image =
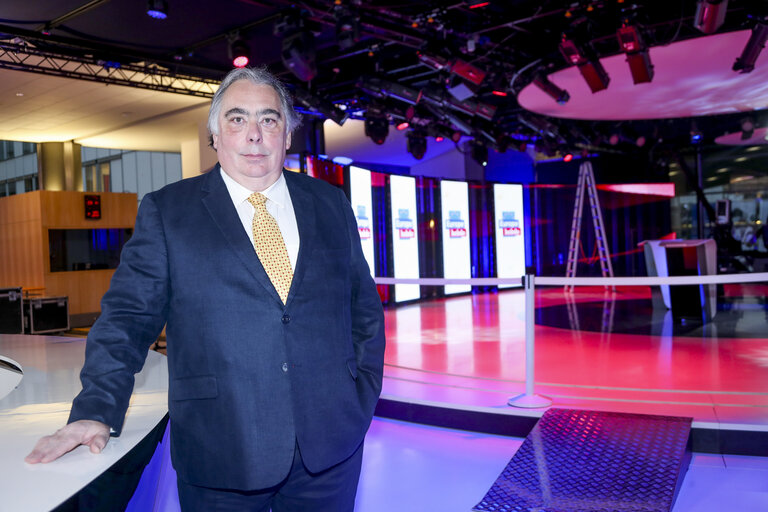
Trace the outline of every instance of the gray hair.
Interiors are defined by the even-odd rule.
[[[209,113],[207,126],[209,134],[209,142],[212,146],[213,140],[212,135],[219,133],[218,119],[221,109],[223,95],[232,84],[240,80],[249,80],[256,85],[266,85],[272,87],[277,93],[286,122],[286,133],[293,132],[301,123],[301,115],[294,110],[292,98],[284,84],[264,67],[255,68],[251,67],[234,68],[225,76],[213,97]]]

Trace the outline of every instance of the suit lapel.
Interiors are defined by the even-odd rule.
[[[299,235],[299,251],[295,270],[287,302],[290,302],[302,280],[316,242],[315,238],[317,234],[316,223],[317,214],[315,198],[290,171],[284,171],[287,185],[296,218]]]
[[[202,188],[202,202],[234,252],[260,285],[278,301],[281,302],[279,297],[256,255],[252,242],[245,233],[228,191],[220,174],[220,168],[217,164],[205,177]]]

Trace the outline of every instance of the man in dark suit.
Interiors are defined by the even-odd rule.
[[[39,441],[27,462],[49,462],[82,443],[99,453],[111,435],[119,435],[133,385],[134,374],[141,369],[149,347],[166,324],[169,376],[169,404],[172,460],[178,476],[180,502],[184,510],[352,511],[362,457],[362,444],[380,392],[383,368],[384,334],[382,306],[364,258],[351,207],[341,191],[316,179],[283,170],[283,163],[298,117],[282,84],[263,69],[234,69],[223,81],[212,102],[208,125],[220,164],[204,175],[175,183],[142,198],[133,236],[122,251],[121,263],[102,302],[102,314],[89,333],[82,376],[83,390],[74,401],[67,427]]]

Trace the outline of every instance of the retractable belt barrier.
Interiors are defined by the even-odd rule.
[[[477,286],[522,285],[525,290],[526,358],[525,393],[508,399],[508,405],[525,408],[541,408],[550,406],[553,402],[548,398],[534,393],[535,352],[535,322],[534,318],[535,300],[535,286],[603,286],[607,287],[624,286],[696,285],[719,284],[738,284],[768,282],[768,272],[762,273],[711,275],[655,277],[547,277],[528,274],[518,278],[480,278],[458,279],[432,278],[402,278],[374,277],[375,283],[383,285],[406,284],[414,284],[426,286],[434,286],[460,284]]]

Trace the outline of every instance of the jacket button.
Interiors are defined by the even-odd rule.
[[[288,370],[288,364],[284,362],[281,367],[281,368],[283,372],[287,372]]]
[[[284,324],[288,324],[290,321],[290,317],[288,314],[284,314],[281,319],[282,323]]]

